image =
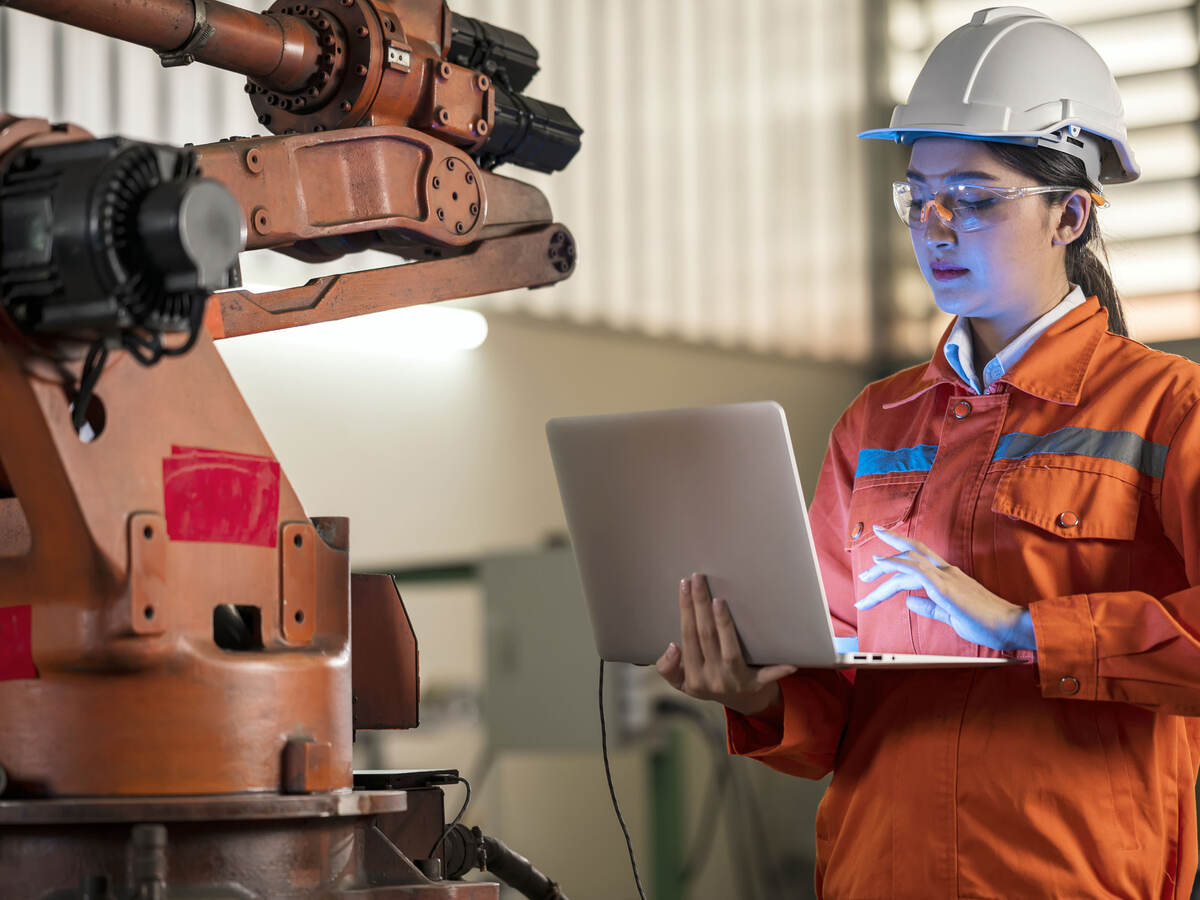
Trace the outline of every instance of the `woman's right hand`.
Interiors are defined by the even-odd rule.
[[[658,673],[676,689],[696,699],[714,700],[744,715],[755,715],[778,703],[782,697],[777,681],[798,670],[793,665],[751,666],[745,662],[735,625],[725,600],[711,598],[706,576],[694,574],[680,582],[681,648],[672,642],[656,663]]]

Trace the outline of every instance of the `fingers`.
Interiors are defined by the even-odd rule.
[[[684,678],[681,649],[672,641],[655,664],[656,670],[672,687],[678,690],[682,690]]]
[[[706,577],[701,574],[694,574],[691,579],[691,594],[695,625],[703,660],[721,660],[721,649],[713,609],[713,603]]]
[[[951,624],[950,615],[932,600],[926,597],[911,596],[906,599],[907,608],[916,614],[942,622],[946,624]]]
[[[885,543],[899,551],[911,551],[926,558],[936,567],[948,565],[944,559],[924,543],[910,537],[904,537],[895,534],[876,524],[873,528],[875,535]]]
[[[773,665],[759,668],[755,670],[755,681],[757,685],[761,687],[779,680],[798,671],[798,667],[793,665]]]
[[[899,572],[855,603],[855,607],[860,610],[870,609],[901,591],[918,590],[924,590],[925,586],[922,580],[916,573]]]
[[[723,598],[716,598],[713,602],[714,619],[718,638],[721,658],[725,664],[736,669],[746,666],[736,628],[727,603]]]
[[[701,670],[703,663],[703,657],[700,646],[693,603],[691,594],[692,584],[691,579],[685,577],[680,584],[681,647],[681,655],[684,671],[696,673]]]

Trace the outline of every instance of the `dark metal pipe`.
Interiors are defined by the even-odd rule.
[[[245,75],[274,90],[291,91],[303,85],[314,71],[320,48],[317,34],[305,21],[293,16],[254,13],[217,0],[8,0],[7,6],[152,49],[162,54],[178,50],[189,40],[195,20],[195,2],[203,2],[205,18],[215,31],[204,46],[194,53],[196,61]]]

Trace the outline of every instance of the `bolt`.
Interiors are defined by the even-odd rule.
[[[439,220],[444,222],[445,218],[445,212],[443,208],[439,208],[436,213]]]
[[[479,212],[479,207],[478,203],[472,203],[469,208],[471,215],[477,216]]]
[[[259,207],[252,212],[252,221],[255,229],[259,234],[264,235],[269,234],[271,225],[269,213],[265,208]]]
[[[489,128],[487,121],[484,119],[479,119],[475,125],[475,130],[478,135],[483,136],[487,135]]]
[[[476,79],[476,86],[479,91],[486,92],[490,87],[490,79],[485,75],[479,74]]]
[[[448,63],[443,61],[438,68],[438,74],[441,79],[447,80],[453,75],[453,67]]]
[[[251,172],[255,174],[262,172],[262,163],[260,154],[257,149],[252,149],[246,153],[245,162],[246,168]]]
[[[266,102],[268,105],[273,107],[279,105],[279,100],[278,96],[273,93],[267,95]]]
[[[466,229],[463,222],[457,222],[455,227],[456,233],[462,235]]]
[[[451,117],[450,111],[443,107],[438,107],[434,113],[434,124],[448,125],[450,123]]]
[[[366,65],[359,64],[355,69],[355,73],[360,77],[365,77],[368,71]]]
[[[254,92],[254,87],[252,83],[247,82],[244,86],[245,93],[249,94]]]
[[[432,180],[432,186],[435,190],[440,189],[441,185],[440,177],[434,176]]]
[[[357,27],[355,34],[360,38],[365,38],[368,36],[369,32],[368,28],[364,25]]]
[[[264,126],[268,126],[271,120],[271,116],[267,113],[263,113],[258,116],[258,122]]]
[[[349,7],[353,5],[354,0],[341,0],[341,5],[345,7]]]
[[[340,101],[339,108],[344,112],[348,112],[352,107],[351,101],[346,100]]]
[[[447,160],[446,164],[447,170],[453,171],[456,167],[456,161],[452,158]]]
[[[470,185],[474,184],[475,180],[473,173],[467,172],[465,176],[465,180],[466,184]]]

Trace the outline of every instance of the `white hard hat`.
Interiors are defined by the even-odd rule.
[[[907,145],[924,136],[950,136],[1048,147],[1081,158],[1094,185],[1133,181],[1141,174],[1128,143],[1123,105],[1111,72],[1094,48],[1075,31],[1039,12],[1021,7],[995,7],[976,12],[970,23],[953,31],[935,47],[916,80],[906,104],[895,107],[889,128],[864,131],[859,138],[894,140]]]

